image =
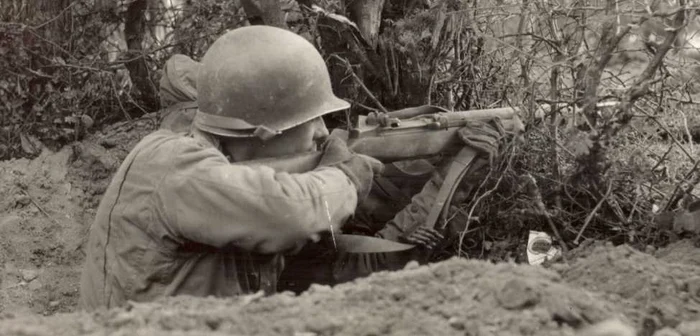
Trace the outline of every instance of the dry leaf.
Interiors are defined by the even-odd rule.
[[[20,135],[21,147],[24,152],[30,155],[35,155],[40,153],[42,149],[43,145],[35,136],[22,134]]]

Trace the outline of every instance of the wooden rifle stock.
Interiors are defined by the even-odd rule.
[[[440,154],[453,154],[465,145],[458,137],[456,132],[471,121],[487,121],[499,117],[507,132],[514,133],[523,130],[523,125],[517,115],[518,108],[501,108],[455,112],[446,112],[438,107],[422,106],[393,112],[360,116],[356,127],[348,131],[340,129],[334,129],[330,136],[339,137],[347,141],[348,147],[355,152],[373,157],[385,163],[424,158]],[[320,161],[322,152],[309,152],[294,155],[233,163],[251,166],[266,165],[276,170],[292,173],[303,173],[315,169]]]

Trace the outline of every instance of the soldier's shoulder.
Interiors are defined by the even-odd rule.
[[[162,162],[175,162],[184,161],[188,162],[202,160],[206,158],[215,157],[218,159],[226,160],[222,153],[212,145],[205,141],[191,136],[185,133],[178,133],[165,129],[161,129],[150,134],[142,140],[142,146],[144,149],[144,154],[152,160],[156,160]]]
[[[156,151],[161,152],[167,152],[170,156],[177,152],[188,151],[197,148],[202,148],[201,144],[195,139],[185,133],[178,133],[165,129],[159,129],[149,134],[141,140],[137,147],[140,147],[150,152]]]

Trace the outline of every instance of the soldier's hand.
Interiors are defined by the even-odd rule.
[[[505,129],[499,118],[495,118],[488,121],[471,121],[457,132],[461,140],[467,145],[472,147],[481,153],[487,155],[487,156],[491,162],[498,156],[501,143],[506,134]]]
[[[444,237],[441,233],[436,230],[432,228],[418,227],[414,232],[407,236],[402,238],[402,242],[408,243],[421,246],[426,248],[431,249],[435,248],[443,242]]]
[[[363,200],[368,194],[371,189],[374,176],[382,173],[384,166],[380,161],[368,156],[351,152],[347,147],[347,144],[341,139],[334,137],[329,137],[323,147],[324,153],[318,166],[330,166],[338,168],[346,174],[356,188],[358,195],[358,201]]]

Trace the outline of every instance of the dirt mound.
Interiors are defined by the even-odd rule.
[[[256,295],[227,299],[180,297],[164,299],[153,303],[134,303],[125,308],[93,313],[71,313],[47,317],[10,315],[0,322],[0,329],[7,335],[44,335],[67,334],[95,335],[109,333],[120,335],[223,335],[227,334],[250,335],[254,334],[275,335],[405,335],[410,334],[433,335],[541,335],[620,336],[634,333],[589,333],[584,327],[612,318],[628,321],[643,335],[664,335],[683,336],[700,335],[700,317],[698,313],[698,292],[694,284],[700,269],[695,265],[669,262],[624,246],[601,245],[590,249],[590,254],[581,256],[569,265],[563,264],[554,265],[553,269],[531,266],[458,259],[422,267],[409,266],[406,270],[392,273],[386,272],[335,287],[314,286],[307,292],[297,296],[285,293],[269,297]],[[686,250],[690,254],[699,254],[700,250]]]
[[[300,296],[282,294],[269,297],[249,296],[225,300],[188,298],[171,298],[155,303],[134,304],[126,308],[92,314],[74,313],[78,296],[79,277],[83,259],[82,245],[100,199],[114,172],[133,146],[157,126],[154,117],[116,125],[56,153],[45,150],[38,158],[0,162],[0,243],[0,328],[3,334],[53,335],[58,334],[102,334],[109,332],[126,335],[176,334],[367,335],[391,334],[462,335],[574,335],[575,331],[602,320],[617,316],[633,325],[645,335],[700,335],[700,251],[693,241],[680,241],[652,254],[641,253],[626,246],[614,247],[601,242],[574,250],[568,258],[570,264],[553,264],[550,269],[454,259],[443,263],[391,273],[383,273],[334,288],[316,286]],[[58,312],[67,314],[45,317],[34,314],[51,315]]]
[[[102,195],[106,190],[113,174],[134,146],[144,137],[156,129],[157,125],[157,114],[150,114],[136,120],[110,125],[101,132],[91,135],[83,141],[73,145],[74,159],[68,169],[70,181],[84,192],[81,205],[90,208],[96,208]]]
[[[118,331],[122,334],[170,334],[177,331],[187,334],[334,335],[575,335],[575,329],[615,316],[619,308],[596,295],[564,284],[558,274],[544,268],[453,259],[442,263],[393,273],[383,273],[333,288],[316,286],[298,297],[286,293],[264,298],[250,296],[226,300],[210,298],[201,299],[184,297],[172,298],[155,303],[134,304],[128,308],[93,314],[71,314],[43,318],[19,318],[0,321],[0,329],[11,335],[29,334],[36,335],[51,335],[61,333],[93,335]]]
[[[37,158],[31,161],[25,159],[0,162],[0,238],[0,266],[0,311],[29,311],[46,314],[58,311],[71,311],[77,301],[78,291],[78,265],[82,262],[81,239],[84,235],[88,221],[91,214],[73,201],[76,196],[76,189],[66,180],[68,166],[72,156],[71,149],[65,149],[58,153],[44,152]]]
[[[129,151],[138,141],[155,128],[155,114],[141,119],[114,125],[78,143],[66,147],[55,153],[45,148],[38,158],[0,161],[0,311],[1,312],[50,314],[73,311],[77,305],[79,278],[84,256],[82,246],[101,196],[106,189],[112,175]]]
[[[590,250],[589,254],[574,261],[570,266],[562,265],[553,266],[559,271],[566,282],[572,285],[581,287],[593,292],[603,293],[607,301],[619,303],[625,314],[637,325],[652,331],[666,327],[676,328],[682,321],[700,320],[700,264],[677,263],[677,261],[700,259],[700,248],[688,249],[686,243],[670,246],[661,253],[664,259],[658,259],[651,255],[637,251],[626,245],[615,247],[609,245],[597,246]],[[675,260],[667,258],[677,251],[684,251],[686,258]]]
[[[659,250],[655,254],[655,256],[662,260],[672,263],[681,263],[691,265],[700,266],[700,249],[697,240],[681,240],[671,244],[668,246]]]

